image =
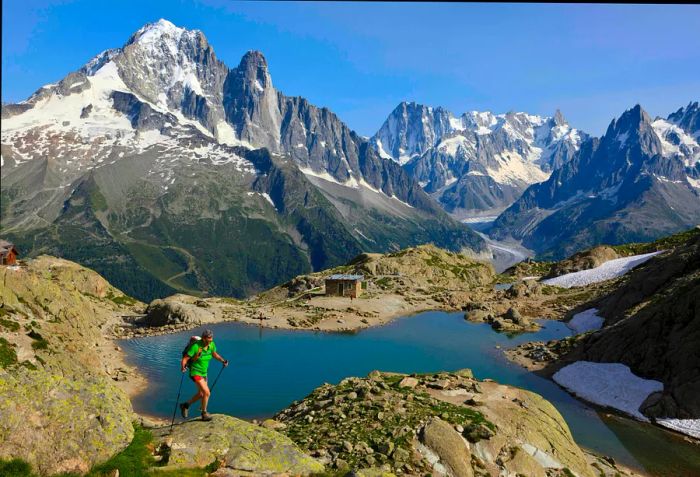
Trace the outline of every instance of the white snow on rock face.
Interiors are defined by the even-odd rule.
[[[665,157],[672,157],[677,156],[684,160],[685,167],[693,167],[700,162],[700,146],[697,140],[681,128],[674,124],[664,119],[657,119],[652,124],[653,128],[660,140],[662,145],[662,152]]]
[[[605,319],[597,315],[598,310],[595,308],[591,308],[577,314],[567,323],[567,326],[578,334],[593,330],[597,330],[601,328]]]
[[[663,426],[674,430],[683,434],[689,435],[698,439],[700,439],[700,419],[684,419],[664,418],[662,419],[658,419],[654,422]]]
[[[610,260],[595,268],[571,273],[541,281],[545,284],[568,288],[586,285],[612,279],[623,275],[632,269],[648,260],[663,251],[657,251],[655,252]]]
[[[639,408],[644,401],[651,393],[663,390],[663,383],[653,380],[644,379],[634,375],[626,365],[619,363],[599,363],[583,361],[578,361],[563,368],[553,375],[552,379],[558,384],[577,396],[587,401],[616,409],[643,421],[649,420],[639,412]]]

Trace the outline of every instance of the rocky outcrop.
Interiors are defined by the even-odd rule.
[[[552,278],[566,274],[597,267],[610,260],[616,259],[620,257],[613,247],[605,246],[598,246],[591,249],[577,253],[566,259],[558,262],[553,266],[548,274],[543,278]]]
[[[343,471],[349,469],[361,475],[367,469],[380,469],[386,473],[495,476],[502,475],[574,475],[589,477],[595,475],[582,452],[574,442],[564,420],[552,405],[536,394],[491,382],[474,380],[470,369],[456,372],[406,376],[400,374],[373,372],[366,378],[346,378],[336,386],[324,384],[303,400],[296,402],[276,416],[276,420],[286,425],[282,432],[321,461]]]
[[[123,371],[115,368],[105,354],[114,349],[104,338],[102,330],[108,330],[119,314],[129,314],[140,304],[113,287],[96,273],[68,261],[43,256],[17,267],[0,267],[0,295],[2,306],[3,323],[0,327],[0,336],[12,345],[17,357],[17,363],[0,369],[0,442],[0,458],[20,458],[28,462],[43,475],[61,472],[86,472],[96,463],[106,460],[129,444],[133,436],[133,412],[127,395],[115,385],[114,380],[119,379]]]
[[[517,333],[527,331],[534,331],[539,329],[539,325],[527,317],[522,315],[517,309],[512,306],[508,307],[508,302],[492,305],[484,303],[476,303],[472,302],[464,305],[465,313],[464,318],[469,321],[476,322],[481,322],[490,324],[494,330],[502,332],[513,333]]]
[[[153,431],[155,437],[167,449],[162,449],[167,457],[163,470],[178,469],[189,467],[204,467],[216,462],[218,469],[214,475],[223,477],[250,473],[256,475],[268,473],[275,474],[304,475],[316,474],[324,471],[324,465],[305,454],[287,437],[277,432],[225,415],[213,415],[213,421],[207,422],[194,420],[174,425],[171,435],[169,426]]]
[[[190,305],[177,300],[178,295],[164,299],[157,299],[152,301],[146,309],[146,315],[139,323],[149,327],[176,326],[190,327],[198,325],[202,323],[203,319],[206,320],[206,315],[198,310],[197,306]]]
[[[511,287],[507,289],[505,293],[507,297],[516,299],[519,298],[533,297],[541,295],[543,291],[543,286],[538,281],[531,279],[524,280],[514,283]]]
[[[466,256],[438,248],[432,245],[424,245],[386,254],[362,254],[349,262],[356,272],[380,279],[384,277],[397,277],[404,281],[413,283],[419,286],[428,286],[466,289],[486,285],[492,282],[495,275],[493,268],[489,263],[476,260]]]
[[[107,378],[88,374],[76,375],[69,372],[50,371],[40,365],[33,370],[26,365],[0,371],[0,434],[2,438],[0,445],[0,458],[23,458],[43,475],[65,472],[86,473],[95,464],[105,461],[126,447],[133,437],[133,412],[128,397]]]
[[[598,308],[598,315],[605,318],[604,328],[584,337],[549,370],[553,372],[562,365],[577,361],[618,362],[627,365],[636,376],[661,381],[664,385],[664,391],[649,397],[641,411],[649,417],[673,417],[683,419],[700,418],[700,358],[697,350],[700,346],[700,230],[689,235],[686,243],[656,257],[629,273],[626,280],[614,291],[584,306]]]

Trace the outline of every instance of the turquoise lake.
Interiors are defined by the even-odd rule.
[[[300,399],[325,382],[334,384],[349,376],[364,376],[374,369],[404,373],[446,371],[470,367],[478,379],[489,378],[536,392],[548,399],[565,418],[577,443],[632,467],[660,476],[700,476],[700,447],[676,435],[650,425],[600,413],[573,398],[554,383],[531,373],[505,359],[501,349],[536,340],[544,341],[570,335],[569,329],[561,322],[541,321],[544,326],[539,332],[510,336],[494,332],[488,325],[466,322],[462,313],[425,312],[413,316],[399,319],[387,325],[350,333],[332,333],[270,329],[237,323],[211,325],[219,353],[230,361],[230,366],[223,371],[211,398],[208,411],[234,415],[246,419],[270,417],[296,400]],[[196,329],[188,332],[120,341],[130,363],[138,367],[149,380],[149,388],[132,401],[137,412],[168,418],[172,416],[180,380],[179,358],[189,336],[202,330]],[[194,392],[194,384],[185,379],[181,400],[188,399]],[[211,384],[221,368],[220,362],[212,361],[209,372]]]

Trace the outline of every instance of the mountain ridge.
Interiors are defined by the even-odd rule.
[[[611,122],[604,136],[587,140],[577,155],[553,173],[547,181],[530,186],[519,199],[498,217],[490,233],[495,239],[512,236],[539,253],[547,252],[551,257],[560,257],[580,249],[600,243],[615,244],[634,241],[649,241],[700,223],[700,147],[695,139],[699,131],[684,130],[666,120],[652,120],[639,104]],[[697,103],[691,102],[681,115],[674,113],[668,118],[688,116],[687,124],[695,124],[692,118],[698,115]]]
[[[446,210],[459,217],[497,214],[517,199],[527,186],[547,179],[551,171],[570,159],[587,135],[579,130],[570,127],[559,110],[551,117],[512,112],[497,114],[489,112],[470,111],[457,117],[442,107],[435,108],[411,102],[402,102],[392,112],[379,130],[371,139],[371,143],[380,155],[402,165]]]
[[[302,97],[289,98],[274,89],[263,54],[251,50],[233,70],[218,60],[202,32],[185,30],[162,20],[144,26],[132,35],[123,47],[104,51],[57,83],[42,87],[22,104],[3,106],[2,153],[2,232],[29,254],[49,253],[80,261],[90,260],[92,266],[130,293],[146,300],[157,295],[141,293],[130,285],[130,275],[152,277],[142,287],[162,296],[175,290],[244,296],[304,272],[341,263],[363,250],[382,251],[430,241],[457,250],[471,248],[483,250],[483,239],[449,217],[399,166],[380,158],[330,110],[315,107]],[[116,247],[114,260],[98,253],[107,242]],[[229,263],[230,274],[212,271],[210,263]],[[245,250],[242,245],[252,239],[266,251]]]

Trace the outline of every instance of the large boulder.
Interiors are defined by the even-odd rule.
[[[301,293],[323,285],[324,281],[323,278],[307,275],[302,275],[294,278],[282,286],[288,290],[288,296],[291,297],[295,296]]]
[[[94,465],[104,461],[127,446],[133,437],[133,414],[129,398],[109,381],[99,376],[65,376],[40,368],[34,370],[19,366],[11,370],[0,369],[0,459],[20,458],[28,462],[43,476],[64,472],[86,473]]]
[[[428,453],[432,452],[439,459],[432,464],[436,470],[445,468],[447,475],[451,475],[457,477],[473,477],[474,473],[471,464],[471,453],[467,441],[448,423],[437,417],[433,417],[426,425],[423,429],[420,435],[420,439],[423,445],[428,448]]]
[[[611,247],[602,245],[577,253],[566,259],[554,264],[545,278],[552,278],[566,274],[589,269],[597,267],[610,260],[616,259],[620,257],[618,253]]]
[[[193,420],[178,424],[173,427],[173,432],[169,435],[169,426],[153,431],[156,437],[170,446],[168,465],[177,468],[192,466],[206,466],[218,460],[224,469],[233,471],[259,474],[264,473],[285,473],[293,475],[306,475],[323,472],[324,466],[319,462],[305,454],[287,437],[277,432],[225,415],[214,414],[211,422]]]
[[[520,281],[513,284],[505,293],[507,297],[512,298],[522,298],[527,297],[538,296],[542,294],[542,285],[538,281],[531,279]]]
[[[146,316],[142,319],[141,324],[152,327],[159,327],[171,325],[202,324],[202,319],[198,315],[197,306],[179,302],[174,297],[167,299],[157,299],[152,301],[148,306],[146,310]]]

